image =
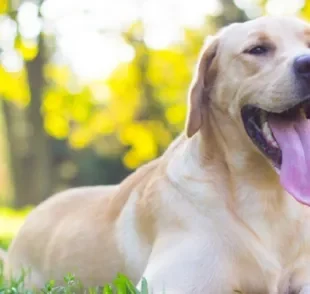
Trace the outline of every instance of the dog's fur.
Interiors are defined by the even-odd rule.
[[[31,267],[32,273],[29,279],[29,285],[40,287],[50,278],[60,282],[66,273],[72,272],[82,279],[85,286],[101,285],[112,280],[120,271],[139,284],[141,277],[145,277],[154,293],[192,293],[230,294],[239,291],[243,293],[310,293],[310,208],[300,204],[283,189],[279,182],[279,177],[269,161],[257,148],[247,136],[239,111],[244,104],[253,103],[268,110],[284,109],[297,94],[291,66],[294,58],[301,54],[309,54],[310,26],[301,20],[285,17],[264,17],[241,24],[230,25],[208,41],[201,55],[189,94],[189,108],[185,133],[175,140],[161,157],[142,167],[117,186],[103,187],[89,187],[74,189],[56,195],[39,205],[30,215],[9,249],[5,268],[8,274],[17,274],[22,267]],[[275,49],[272,54],[260,57],[243,54],[244,49],[260,41],[269,42]]]

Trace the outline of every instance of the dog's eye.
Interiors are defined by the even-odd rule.
[[[257,46],[256,46],[248,50],[246,50],[246,53],[254,55],[263,55],[267,53],[268,53],[269,49],[267,46],[259,45]]]

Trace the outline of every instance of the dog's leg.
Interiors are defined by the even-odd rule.
[[[233,283],[236,281],[232,267],[232,263],[225,256],[224,252],[214,239],[206,240],[198,236],[189,234],[171,234],[168,236],[160,236],[155,245],[148,264],[143,275],[147,282],[151,294],[178,294],[209,294],[232,294],[236,288]],[[141,290],[141,280],[137,286]]]
[[[310,294],[310,269],[308,265],[306,265],[310,263],[306,261],[308,260],[304,260],[299,267],[295,269],[291,276],[290,280],[290,284],[288,293],[291,294]]]

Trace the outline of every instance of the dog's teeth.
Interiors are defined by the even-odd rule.
[[[300,114],[302,118],[306,118],[306,113],[304,108],[302,107],[300,110]]]
[[[263,134],[268,143],[269,144],[274,147],[276,148],[280,148],[279,147],[277,143],[274,138],[270,128],[268,122],[265,122],[263,125]]]
[[[261,124],[264,125],[262,124],[266,123],[267,119],[267,113],[264,111],[262,111],[260,116]]]

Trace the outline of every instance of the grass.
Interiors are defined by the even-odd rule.
[[[25,219],[30,212],[32,208],[33,207],[27,207],[22,209],[14,210],[13,208],[5,207],[0,207],[0,247],[4,247],[5,248],[7,247],[10,240],[16,235],[23,223],[24,223]]]
[[[37,290],[26,289],[24,285],[24,280],[26,275],[26,272],[23,273],[20,278],[17,279],[5,280],[3,273],[3,267],[0,263],[0,294],[63,294],[71,294],[80,293],[79,290],[81,290],[83,285],[74,275],[70,274],[64,277],[64,286],[55,285],[55,281],[52,280],[45,284],[44,288]],[[113,282],[102,287],[95,287],[89,288],[83,291],[83,293],[92,294],[148,294],[148,289],[146,280],[143,280],[142,283],[141,291],[137,290],[133,284],[126,276],[119,274]]]

